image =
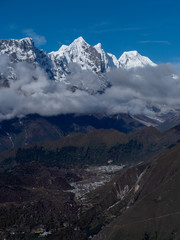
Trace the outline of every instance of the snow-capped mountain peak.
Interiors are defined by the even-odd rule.
[[[63,61],[67,65],[70,63],[75,63],[79,65],[83,70],[90,70],[95,73],[99,73],[104,71],[104,64],[101,60],[101,57],[97,50],[86,42],[82,37],[80,37],[76,39],[68,46],[64,45],[56,52],[52,52],[48,55],[54,60],[55,59],[58,63]]]
[[[94,46],[94,47],[101,56],[102,63],[103,61],[105,65],[105,71],[108,71],[113,68],[119,68],[119,63],[115,55],[107,53],[106,53],[102,47],[102,45],[103,44],[99,43],[98,44]]]
[[[19,42],[23,42],[30,45],[34,45],[33,39],[29,37],[28,37],[18,40]],[[17,41],[17,40],[16,41]]]
[[[76,44],[88,44],[89,45],[84,39],[81,35],[80,37],[79,37],[72,42],[71,44],[75,43]]]
[[[94,46],[89,45],[81,36],[76,39],[69,45],[62,45],[58,51],[49,53],[51,59],[55,68],[54,72],[57,73],[55,77],[57,81],[65,78],[66,74],[72,71],[68,68],[69,63],[75,63],[80,66],[82,70],[89,70],[96,74],[100,77],[106,72],[111,70],[120,68],[127,69],[138,67],[143,67],[148,65],[153,66],[157,66],[149,58],[142,56],[136,51],[124,52],[118,61],[115,55],[106,52],[103,48],[101,43],[99,43]]]
[[[133,56],[141,55],[135,50],[131,50],[133,51],[126,51],[122,54],[124,55]]]
[[[99,43],[94,46],[96,49],[102,50],[102,45],[103,44]]]
[[[105,73],[113,69],[117,69],[121,68],[128,69],[138,67],[143,67],[148,65],[152,66],[156,66],[149,58],[141,56],[137,51],[124,52],[118,61],[115,55],[106,52],[103,48],[101,42],[94,46],[92,46],[85,41],[82,36],[73,41],[70,45],[62,45],[59,50],[47,54],[47,53],[42,50],[40,50],[34,46],[34,41],[30,38],[25,38],[18,40],[13,39],[5,40],[0,40],[0,55],[5,54],[9,55],[12,64],[25,61],[30,64],[34,67],[38,66],[44,70],[48,75],[50,79],[57,81],[63,81],[67,79],[68,75],[74,74],[74,69],[79,68],[78,72],[79,71],[88,70],[90,74],[94,74],[93,78],[99,79],[102,83],[103,86],[106,86],[109,81]],[[15,76],[12,65],[11,69],[13,73],[11,75]],[[7,78],[11,79],[12,77]]]
[[[10,61],[9,62],[6,75],[5,73],[1,73],[1,78],[5,78],[9,82],[16,80],[17,76],[17,71],[16,73],[17,64],[24,62],[26,65],[27,63],[31,65],[32,69],[34,69],[38,66],[39,68],[44,70],[46,72],[50,79],[55,79],[51,70],[52,66],[51,60],[47,54],[47,53],[42,50],[40,50],[34,46],[34,42],[33,42],[32,38],[24,38],[22,39],[14,39],[0,40],[0,55],[4,55],[8,56]],[[0,85],[5,85],[3,84],[0,83]]]
[[[120,68],[121,67],[128,70],[128,69],[140,67],[144,67],[149,65],[150,66],[157,66],[156,64],[152,62],[149,58],[141,55],[135,50],[133,51],[124,52],[119,59],[120,64]]]
[[[58,51],[53,51],[48,54],[53,55],[57,55],[62,53],[60,52],[64,52],[68,47],[68,45],[62,45],[59,49]]]
[[[13,39],[1,40],[0,43],[0,54],[9,54],[16,53],[20,55],[21,55],[22,52],[26,52],[32,50],[33,47],[34,49],[34,43],[32,39],[33,38],[22,38],[24,39],[16,40],[18,39]]]
[[[70,49],[79,48],[83,47],[81,46],[87,46],[85,45],[89,46],[89,45],[80,35],[80,37],[76,39],[69,45],[64,45],[64,44],[60,47],[58,51],[53,51],[48,54],[53,55],[65,55],[63,54],[67,51],[70,51]]]

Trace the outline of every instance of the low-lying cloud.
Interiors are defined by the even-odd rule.
[[[83,71],[75,64],[71,66],[71,74],[67,79],[66,83],[62,82],[58,83],[52,80],[48,79],[47,74],[40,67],[29,64],[25,62],[21,62],[14,64],[13,69],[9,67],[9,58],[6,56],[0,56],[0,82],[7,73],[7,68],[13,77],[14,71],[17,78],[9,79],[9,87],[0,87],[0,120],[6,119],[10,119],[17,116],[21,117],[25,115],[37,113],[41,115],[46,116],[70,113],[88,114],[93,113],[106,113],[111,114],[120,113],[143,114],[153,115],[152,106],[161,106],[161,113],[169,111],[171,109],[180,108],[180,79],[178,74],[174,75],[174,69],[170,64],[160,65],[156,67],[147,67],[129,71],[123,70],[114,70],[107,73],[105,77],[110,81],[111,86],[106,88],[103,94],[97,91],[104,85],[105,80],[100,80],[96,75],[89,71]],[[77,87],[72,91],[73,86]]]

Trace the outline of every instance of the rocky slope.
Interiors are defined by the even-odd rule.
[[[44,236],[45,239],[60,239],[85,240],[94,237],[94,239],[154,239],[171,239],[170,237],[179,236],[178,227],[179,221],[178,215],[179,211],[178,206],[179,196],[178,192],[179,174],[179,143],[175,142],[180,139],[179,128],[173,129],[163,134],[152,128],[148,128],[142,131],[128,135],[111,130],[101,130],[85,134],[74,134],[55,142],[50,142],[37,146],[31,146],[15,151],[15,157],[7,158],[9,154],[5,155],[6,159],[0,163],[0,186],[1,190],[0,205],[0,236],[15,240],[28,239],[36,239]],[[122,163],[131,164],[122,168]],[[136,163],[146,159],[146,162]]]
[[[95,240],[107,239],[111,240],[120,239],[118,240],[125,239],[129,240],[132,239],[136,240],[143,239],[156,239],[161,240],[180,239],[179,223],[180,224],[179,220],[180,210],[178,202],[180,198],[179,190],[180,174],[179,167],[180,163],[179,159],[180,153],[180,146],[178,142],[175,146],[171,148],[171,149],[152,161],[146,169],[134,192],[134,199],[124,210],[120,216],[109,225],[102,230],[103,231],[93,238]]]
[[[50,58],[48,57],[47,53],[42,50],[40,50],[34,46],[34,41],[30,38],[25,38],[18,40],[14,39],[4,40],[0,40],[0,55],[4,61],[4,64],[6,64],[6,68],[4,72],[3,70],[4,70],[2,65],[1,72],[1,83],[3,79],[9,82],[18,78],[18,72],[16,68],[16,64],[19,63],[28,63],[31,68],[32,66],[32,70],[36,68],[37,66],[44,70],[48,75],[49,79],[54,79],[54,77],[51,70],[52,68],[52,62]]]

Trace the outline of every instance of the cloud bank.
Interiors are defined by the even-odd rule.
[[[169,45],[172,44],[168,41],[164,40],[158,41],[160,40],[148,40],[144,41],[139,41],[139,43],[147,44],[145,43],[149,44],[147,43],[152,43],[165,44]]]
[[[9,87],[0,87],[0,120],[9,119],[17,116],[20,117],[29,114],[37,113],[44,116],[48,116],[61,114],[72,113],[86,114],[101,113],[113,114],[118,113],[144,114],[151,115],[156,114],[151,110],[152,106],[161,106],[161,113],[165,113],[171,109],[180,109],[180,78],[178,74],[174,75],[174,69],[170,64],[160,65],[157,67],[147,67],[129,71],[123,70],[115,70],[107,73],[105,77],[110,80],[111,86],[106,88],[103,94],[98,92],[103,80],[99,79],[96,75],[91,72],[82,70],[74,63],[71,67],[71,75],[67,78],[66,82],[56,82],[48,79],[47,75],[40,67],[29,64],[25,62],[21,62],[13,64],[13,73],[10,64],[8,56],[0,56],[0,84],[4,77],[10,73],[17,76],[13,79],[9,79]],[[75,89],[72,90],[75,85]]]

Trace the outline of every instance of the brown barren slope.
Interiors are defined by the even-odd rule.
[[[119,217],[98,234],[93,240],[141,240],[149,239],[165,240],[180,239],[180,168],[180,142],[178,144],[160,157],[152,163],[144,176],[143,186],[140,186],[140,190],[137,194],[135,204],[131,206]]]

